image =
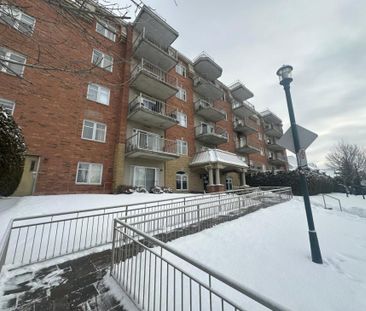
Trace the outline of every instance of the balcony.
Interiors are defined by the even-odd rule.
[[[254,133],[258,131],[256,122],[247,117],[243,119],[238,119],[233,121],[234,130],[240,133],[242,133],[248,135]]]
[[[236,152],[238,153],[245,154],[258,153],[260,152],[260,148],[249,142],[248,143],[247,139],[244,137],[241,138],[236,140]]]
[[[132,100],[129,104],[129,108],[128,119],[136,122],[145,124],[154,127],[162,129],[166,129],[179,123],[176,119],[177,112],[176,108],[169,105],[164,102],[142,95],[141,95]]]
[[[229,142],[228,141],[228,135],[225,129],[222,128],[217,126],[213,126],[205,124],[201,124],[195,128],[195,132],[196,138],[199,141],[205,144],[212,145],[218,145]]]
[[[253,97],[254,95],[249,89],[245,87],[243,83],[239,81],[238,81],[229,86],[229,88],[231,93],[233,97],[237,100],[241,102]]]
[[[133,44],[134,53],[135,57],[141,59],[145,59],[161,68],[163,70],[167,71],[176,65],[178,61],[177,59],[177,55],[176,51],[170,48],[166,49],[158,44],[158,43],[153,41],[152,39],[147,37],[145,27],[140,34],[135,40]]]
[[[208,80],[213,81],[220,77],[222,74],[222,68],[207,54],[203,52],[194,60],[193,66],[195,71],[201,76]]]
[[[139,158],[157,160],[162,161],[171,160],[179,158],[177,150],[177,142],[174,140],[169,140],[162,138],[158,135],[153,133],[138,131],[137,133],[127,139],[126,144],[126,157],[133,158]]]
[[[155,13],[152,9],[145,5],[144,5],[138,14],[133,24],[134,30],[141,33],[145,30],[146,36],[159,45],[162,49],[167,50],[170,45],[175,41],[178,36],[178,32],[174,29],[161,17]]]
[[[151,96],[162,100],[166,100],[170,97],[175,95],[178,90],[177,87],[177,79],[163,70],[147,61],[143,59],[138,63],[132,71],[131,76],[131,82],[130,86],[138,90]]]
[[[273,139],[269,139],[266,141],[266,145],[267,149],[274,151],[281,151],[285,149],[284,147],[280,146],[277,142],[277,140]]]
[[[282,121],[279,117],[269,110],[266,110],[260,113],[265,122],[269,123],[278,124],[282,124]]]
[[[270,155],[268,158],[268,162],[269,164],[278,165],[285,165],[287,163],[287,159],[282,155]]]
[[[242,102],[233,101],[232,105],[233,109],[233,113],[240,118],[243,119],[247,117],[249,117],[255,114],[256,114],[256,112],[254,106],[250,103],[246,101]]]
[[[223,90],[222,90],[213,83],[201,77],[195,77],[194,80],[194,90],[203,97],[206,98],[211,101],[214,101],[222,98],[224,93]]]
[[[279,138],[283,135],[283,131],[281,126],[276,125],[272,124],[266,124],[264,128],[264,129],[266,135],[275,137]]]
[[[195,106],[196,114],[199,115],[205,119],[212,122],[216,122],[222,120],[226,118],[226,112],[218,107],[214,104],[209,102],[202,99],[199,100],[195,102]]]

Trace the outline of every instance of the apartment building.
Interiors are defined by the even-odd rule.
[[[13,114],[18,124],[22,127],[28,149],[22,180],[15,195],[58,193],[111,193],[118,184],[141,186],[149,189],[155,185],[171,187],[175,191],[217,191],[245,185],[245,173],[269,170],[287,169],[286,153],[276,142],[282,133],[281,121],[271,110],[260,113],[247,100],[255,95],[242,83],[236,82],[228,86],[219,81],[224,70],[205,52],[190,60],[170,46],[180,34],[147,6],[142,7],[133,24],[111,16],[111,12],[88,0],[82,8],[73,1],[55,2],[19,0],[17,8],[2,5],[0,9],[0,57],[3,61],[0,72],[0,105],[9,113]]]

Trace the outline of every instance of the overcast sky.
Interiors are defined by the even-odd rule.
[[[276,70],[283,64],[290,64],[294,67],[292,89],[292,93],[297,123],[317,133],[319,137],[308,150],[308,160],[316,163],[322,168],[326,166],[325,156],[329,149],[340,140],[366,146],[366,0],[287,0],[262,0],[256,1],[238,0],[234,1],[202,0],[144,0],[151,7],[180,33],[173,46],[192,60],[202,51],[206,51],[223,69],[222,82],[229,84],[239,79],[256,95],[251,100],[259,112],[268,108],[283,119],[285,131],[289,126],[287,110],[283,88],[279,85]],[[130,17],[135,18],[135,10],[130,10]]]

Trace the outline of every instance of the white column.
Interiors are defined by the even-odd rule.
[[[220,169],[218,168],[216,168],[216,182],[217,186],[219,184],[221,184],[220,179]]]
[[[240,186],[246,186],[246,182],[245,171],[244,169],[241,174],[242,176],[241,180],[242,178],[242,185]]]
[[[213,171],[212,167],[210,167],[208,168],[209,172],[209,181],[208,185],[212,185],[214,184],[213,179]]]

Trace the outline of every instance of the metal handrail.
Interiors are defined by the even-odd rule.
[[[188,196],[131,204],[110,206],[98,208],[31,216],[12,219],[9,223],[0,248],[0,271],[5,264],[9,264],[14,268],[63,256],[67,254],[74,253],[106,245],[111,243],[112,239],[111,232],[112,220],[117,217],[141,213],[143,211],[152,211],[162,209],[167,209],[188,204],[213,201],[224,193],[228,194],[243,193],[244,190],[234,190],[225,192],[210,194],[203,194]],[[245,191],[257,191],[259,188],[251,188]]]
[[[206,108],[210,108],[220,112],[220,113],[225,114],[226,114],[226,112],[225,110],[220,108],[216,103],[213,103],[209,101],[202,99],[200,99],[195,102],[195,106],[196,110],[204,109]]]
[[[169,270],[179,270],[188,278],[191,290],[186,299],[192,300],[192,281],[206,288],[210,294],[214,294],[221,302],[225,301],[236,310],[244,310],[238,304],[212,287],[212,278],[222,283],[272,310],[287,310],[286,308],[262,295],[240,284],[217,271],[211,269],[201,263],[166,244],[152,235],[168,232],[169,219],[173,220],[173,230],[177,228],[183,229],[182,224],[191,225],[196,222],[200,228],[200,223],[209,217],[215,217],[225,211],[228,215],[234,211],[246,209],[245,201],[249,196],[253,199],[261,199],[268,195],[278,194],[282,200],[282,194],[286,194],[286,200],[292,197],[291,187],[285,187],[268,191],[260,191],[247,195],[221,198],[203,209],[198,204],[177,208],[173,211],[169,210],[124,217],[114,220],[114,235],[112,253],[111,273],[113,277],[131,299],[144,307],[145,284],[140,291],[140,285],[143,273],[144,285],[146,274],[154,274],[154,282],[167,289],[168,283],[163,286],[165,279],[169,279]],[[207,274],[208,278],[208,284],[202,281],[202,276],[199,281],[191,274],[176,266],[173,261],[164,258],[163,254],[170,253],[197,269]],[[140,248],[145,251],[145,262],[147,253],[157,255],[160,261],[159,265],[163,262],[171,266],[165,270],[167,275],[157,276],[156,269],[150,265],[146,273],[146,262],[141,266],[143,255]],[[153,230],[148,233],[137,228],[138,227],[146,229],[144,223],[153,223]],[[140,266],[138,277],[131,267]],[[138,244],[138,251],[134,254],[135,247],[133,243]],[[137,218],[138,222],[130,223],[132,218]],[[214,214],[208,214],[207,209],[213,210]],[[180,224],[174,223],[175,220],[182,220]],[[160,247],[160,254],[156,251],[156,247]],[[175,285],[168,287],[175,291]],[[210,310],[212,310],[212,300],[210,300]],[[136,284],[137,280],[139,283],[138,292]],[[158,228],[159,224],[164,230],[162,231]],[[201,299],[201,290],[197,294]],[[140,297],[141,292],[143,296],[142,303]],[[155,304],[155,291],[153,299]],[[195,219],[190,217],[195,214]],[[175,292],[170,295],[175,295]]]
[[[146,73],[150,76],[171,86],[175,88],[179,87],[178,86],[178,81],[176,77],[168,73],[162,69],[142,58],[140,63],[137,64],[133,69],[131,73],[132,80],[139,72],[143,72],[142,71]]]
[[[338,201],[339,207],[341,212],[342,210],[343,212],[341,203],[340,199],[337,198],[328,194],[322,194],[323,202],[324,202],[324,206],[327,210],[327,206],[326,202],[325,197],[328,197],[333,199],[337,201]]]
[[[234,127],[236,127],[240,125],[249,127],[255,130],[257,130],[257,126],[256,122],[247,117],[244,118],[240,119],[238,119],[234,120],[233,123]]]
[[[178,110],[174,107],[170,105],[167,104],[167,103],[151,97],[147,96],[141,94],[133,99],[129,104],[129,114],[139,109],[149,110],[150,111],[154,113],[160,114],[160,115],[176,119],[177,113]]]
[[[234,100],[232,105],[233,109],[239,108],[240,107],[245,106],[251,110],[255,111],[255,106],[248,101],[244,100],[246,101],[239,102],[235,100]]]
[[[229,137],[227,132],[224,128],[217,126],[207,125],[207,127],[201,126],[203,125],[199,125],[195,127],[195,130],[196,136],[208,134],[211,134],[221,136],[225,138]]]

